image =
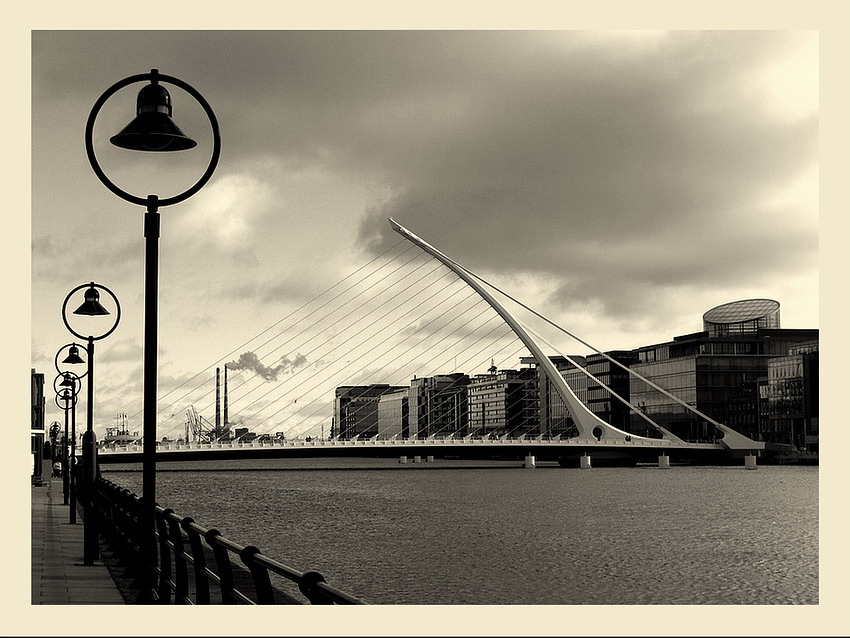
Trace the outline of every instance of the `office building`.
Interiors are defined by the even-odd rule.
[[[752,437],[763,424],[760,418],[761,405],[758,398],[761,380],[767,378],[769,363],[777,357],[786,357],[795,347],[818,341],[818,329],[781,329],[778,302],[767,299],[751,299],[728,303],[711,309],[703,315],[703,332],[675,337],[672,341],[640,347],[631,352],[638,358],[630,369],[680,398],[687,407],[667,396],[633,375],[630,380],[630,402],[656,422],[685,440],[710,442],[716,440],[715,427],[688,408],[693,408],[711,418],[734,428],[733,423],[747,426],[741,433]],[[634,431],[641,427],[638,417],[632,413],[631,422]],[[777,416],[776,427],[786,427]]]
[[[540,414],[538,392],[538,372],[533,368],[524,368],[517,370],[497,370],[492,367],[490,373],[473,377],[468,386],[468,407],[469,433],[474,436],[517,437],[524,435],[536,435],[540,433]]]
[[[410,433],[409,422],[409,388],[383,394],[378,399],[378,439],[409,438]]]
[[[359,437],[370,438],[378,435],[378,401],[382,395],[408,389],[403,386],[392,386],[385,384],[375,384],[366,386],[341,386],[336,388],[334,404],[334,420],[332,425],[331,436],[343,440],[349,440]]]
[[[466,435],[468,422],[467,389],[471,379],[465,374],[454,373],[412,379],[409,392],[409,421],[411,438],[422,438],[434,436]]]

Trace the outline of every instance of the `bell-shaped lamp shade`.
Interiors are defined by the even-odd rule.
[[[59,385],[62,387],[76,388],[76,384],[73,377],[68,374],[63,375],[63,381]]]
[[[74,364],[81,364],[86,362],[79,356],[79,350],[76,345],[71,345],[69,349],[69,354],[63,361],[63,363]],[[64,381],[63,383],[60,385],[64,385]]]
[[[137,115],[128,125],[109,140],[113,145],[130,150],[161,152],[186,150],[194,147],[198,144],[182,132],[172,119],[172,108],[170,94],[164,87],[156,82],[142,87],[137,98]]]
[[[79,315],[95,316],[110,315],[109,311],[101,305],[99,301],[100,295],[97,289],[93,286],[85,291],[84,302],[73,313]]]

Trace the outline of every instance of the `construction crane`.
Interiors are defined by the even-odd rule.
[[[226,434],[228,430],[227,426],[218,431],[214,425],[196,411],[193,404],[187,409],[186,436],[186,441],[205,442],[212,442],[217,440]]]

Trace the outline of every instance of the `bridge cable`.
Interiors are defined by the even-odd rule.
[[[426,310],[421,314],[415,317],[405,325],[401,327],[388,337],[387,336],[387,340],[392,337],[396,336],[401,333],[405,330],[411,325],[417,322],[423,317],[430,312],[433,312],[433,308]],[[431,324],[442,316],[454,309],[459,305],[474,296],[470,293],[463,299],[461,301],[445,311],[440,315],[429,321],[424,327]],[[366,353],[363,354],[348,363],[336,372],[338,373],[346,368],[363,357]],[[278,410],[264,419],[260,424],[260,425],[277,414],[285,408],[285,406]],[[459,287],[449,298],[466,289],[463,287]],[[355,350],[362,345],[362,343],[342,355],[343,356],[349,354]],[[438,293],[436,293],[424,301],[428,301]],[[393,348],[392,344],[389,345],[389,351]],[[408,348],[408,351],[415,346],[415,345]],[[309,389],[315,389],[316,385]],[[476,316],[479,316],[485,311],[481,311],[483,312]],[[288,390],[283,396],[289,392]],[[385,351],[382,355],[386,353]]]
[[[241,345],[237,347],[177,386],[165,393],[160,399],[165,398],[196,378],[221,361],[231,356],[260,336],[264,334],[292,316],[304,309],[317,300],[373,264],[403,243],[403,239],[388,248],[368,262],[359,267],[337,282],[268,327]],[[320,307],[320,309],[352,288],[350,286]],[[402,256],[409,252],[409,248],[401,252]],[[173,406],[176,401],[173,401],[164,408]],[[139,410],[133,416],[138,416],[143,411]],[[189,395],[185,393],[178,401]],[[156,413],[162,412],[163,408],[159,408]],[[366,278],[372,275],[368,274]]]

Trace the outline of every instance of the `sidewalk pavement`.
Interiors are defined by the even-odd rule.
[[[32,604],[126,604],[103,561],[97,560],[90,566],[83,565],[83,522],[79,516],[76,524],[69,524],[69,506],[63,504],[62,479],[46,478],[43,487],[32,487]]]

